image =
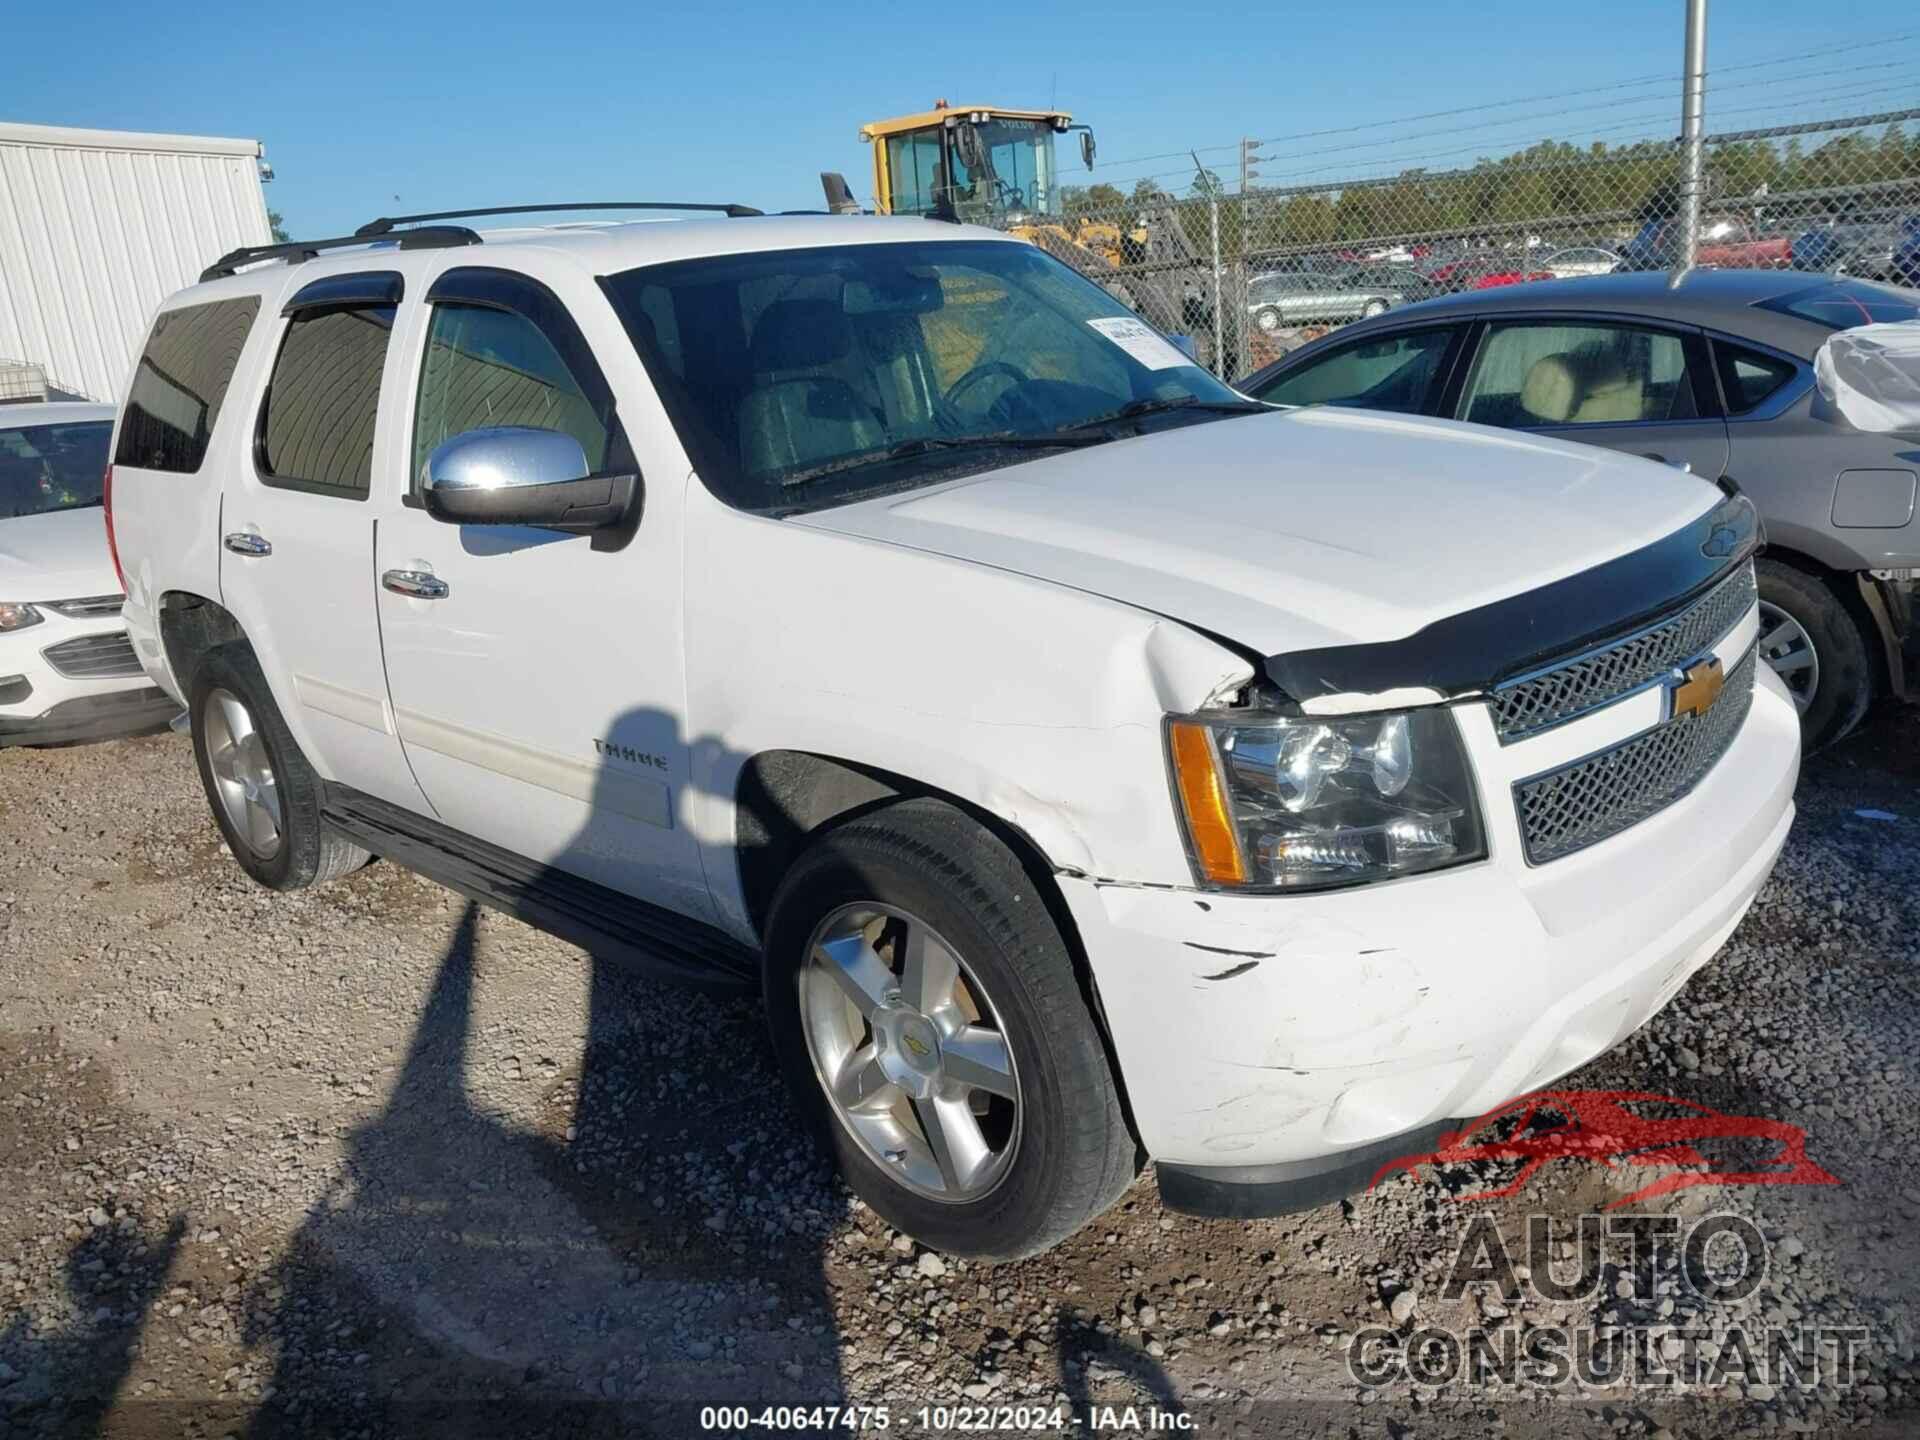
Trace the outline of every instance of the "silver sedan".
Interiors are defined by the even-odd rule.
[[[1396,289],[1355,284],[1341,277],[1306,273],[1287,273],[1257,276],[1248,287],[1248,311],[1260,331],[1271,332],[1291,324],[1314,322],[1341,322],[1376,316],[1406,301],[1405,292]]]

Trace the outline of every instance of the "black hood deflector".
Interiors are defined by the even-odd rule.
[[[1750,500],[1736,493],[1698,519],[1653,544],[1554,583],[1440,620],[1400,640],[1323,648],[1268,657],[1266,675],[1293,701],[1304,702],[1333,695],[1378,693],[1412,687],[1431,688],[1451,699],[1484,692],[1506,679],[1644,624],[1707,588],[1754,553],[1763,540],[1758,514]]]

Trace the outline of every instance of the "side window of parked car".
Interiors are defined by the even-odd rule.
[[[1489,326],[1460,400],[1459,418],[1504,427],[1558,426],[1693,419],[1698,413],[1679,336],[1627,326],[1583,324],[1509,323]]]
[[[594,402],[547,335],[527,316],[489,306],[436,302],[432,308],[427,346],[419,382],[413,434],[413,473],[416,486],[433,449],[449,438],[477,428],[511,426],[560,431],[579,440],[591,470],[607,468],[612,429],[607,421],[608,406]]]
[[[168,310],[157,316],[126,398],[114,459],[117,466],[190,474],[199,470],[240,353],[260,306],[256,296]]]
[[[1733,416],[1748,413],[1785,385],[1797,371],[1797,367],[1784,359],[1716,340],[1713,345],[1728,413]]]
[[[1270,403],[1302,406],[1324,404],[1416,413],[1423,409],[1455,331],[1441,326],[1339,346],[1323,356],[1284,373],[1255,393],[1257,398]]]
[[[397,309],[392,304],[299,310],[290,320],[271,374],[257,430],[257,461],[263,484],[363,500],[369,493],[376,414],[386,355]]]

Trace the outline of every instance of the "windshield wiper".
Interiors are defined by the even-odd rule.
[[[1094,416],[1052,432],[1056,436],[1076,436],[1083,432],[1155,414],[1178,411],[1198,411],[1221,414],[1242,414],[1269,413],[1273,407],[1254,401],[1211,401],[1190,396],[1181,398],[1159,398],[1137,399],[1108,412]]]
[[[1106,437],[1058,431],[1037,435],[1007,431],[968,435],[916,437],[879,450],[864,452],[821,463],[792,473],[781,480],[783,488],[795,487],[841,472],[947,450],[1009,448],[1071,448],[1099,443]]]

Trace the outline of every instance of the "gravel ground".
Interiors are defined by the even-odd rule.
[[[180,736],[0,756],[0,1434],[701,1434],[706,1404],[887,1406],[892,1433],[916,1430],[920,1405],[1065,1406],[1088,1431],[1132,1417],[1214,1435],[1912,1434],[1920,1170],[1916,1170],[1920,754],[1912,712],[1882,711],[1859,737],[1808,764],[1796,831],[1774,878],[1729,946],[1647,1030],[1564,1085],[1668,1092],[1728,1112],[1796,1123],[1838,1187],[1693,1187],[1637,1212],[1749,1217],[1768,1239],[1767,1283],[1746,1300],[1711,1304],[1678,1283],[1670,1257],[1606,1272],[1599,1296],[1565,1302],[1442,1289],[1469,1220],[1491,1215],[1511,1237],[1536,1213],[1567,1225],[1646,1183],[1650,1174],[1564,1160],[1499,1200],[1460,1199],[1513,1176],[1455,1166],[1292,1218],[1252,1223],[1203,1222],[1164,1212],[1146,1176],[1110,1216],[1047,1257],[993,1268],[922,1253],[849,1197],[795,1127],[752,1004],[691,995],[637,978],[386,864],[319,891],[274,897],[248,883],[220,846]],[[1849,1386],[1733,1382],[1683,1394],[1647,1383],[1544,1389],[1363,1387],[1348,1373],[1347,1339],[1365,1327],[1527,1330],[1556,1323],[1639,1330],[1673,1350],[1690,1330],[1710,1355],[1737,1326],[1862,1326],[1861,1370]]]

